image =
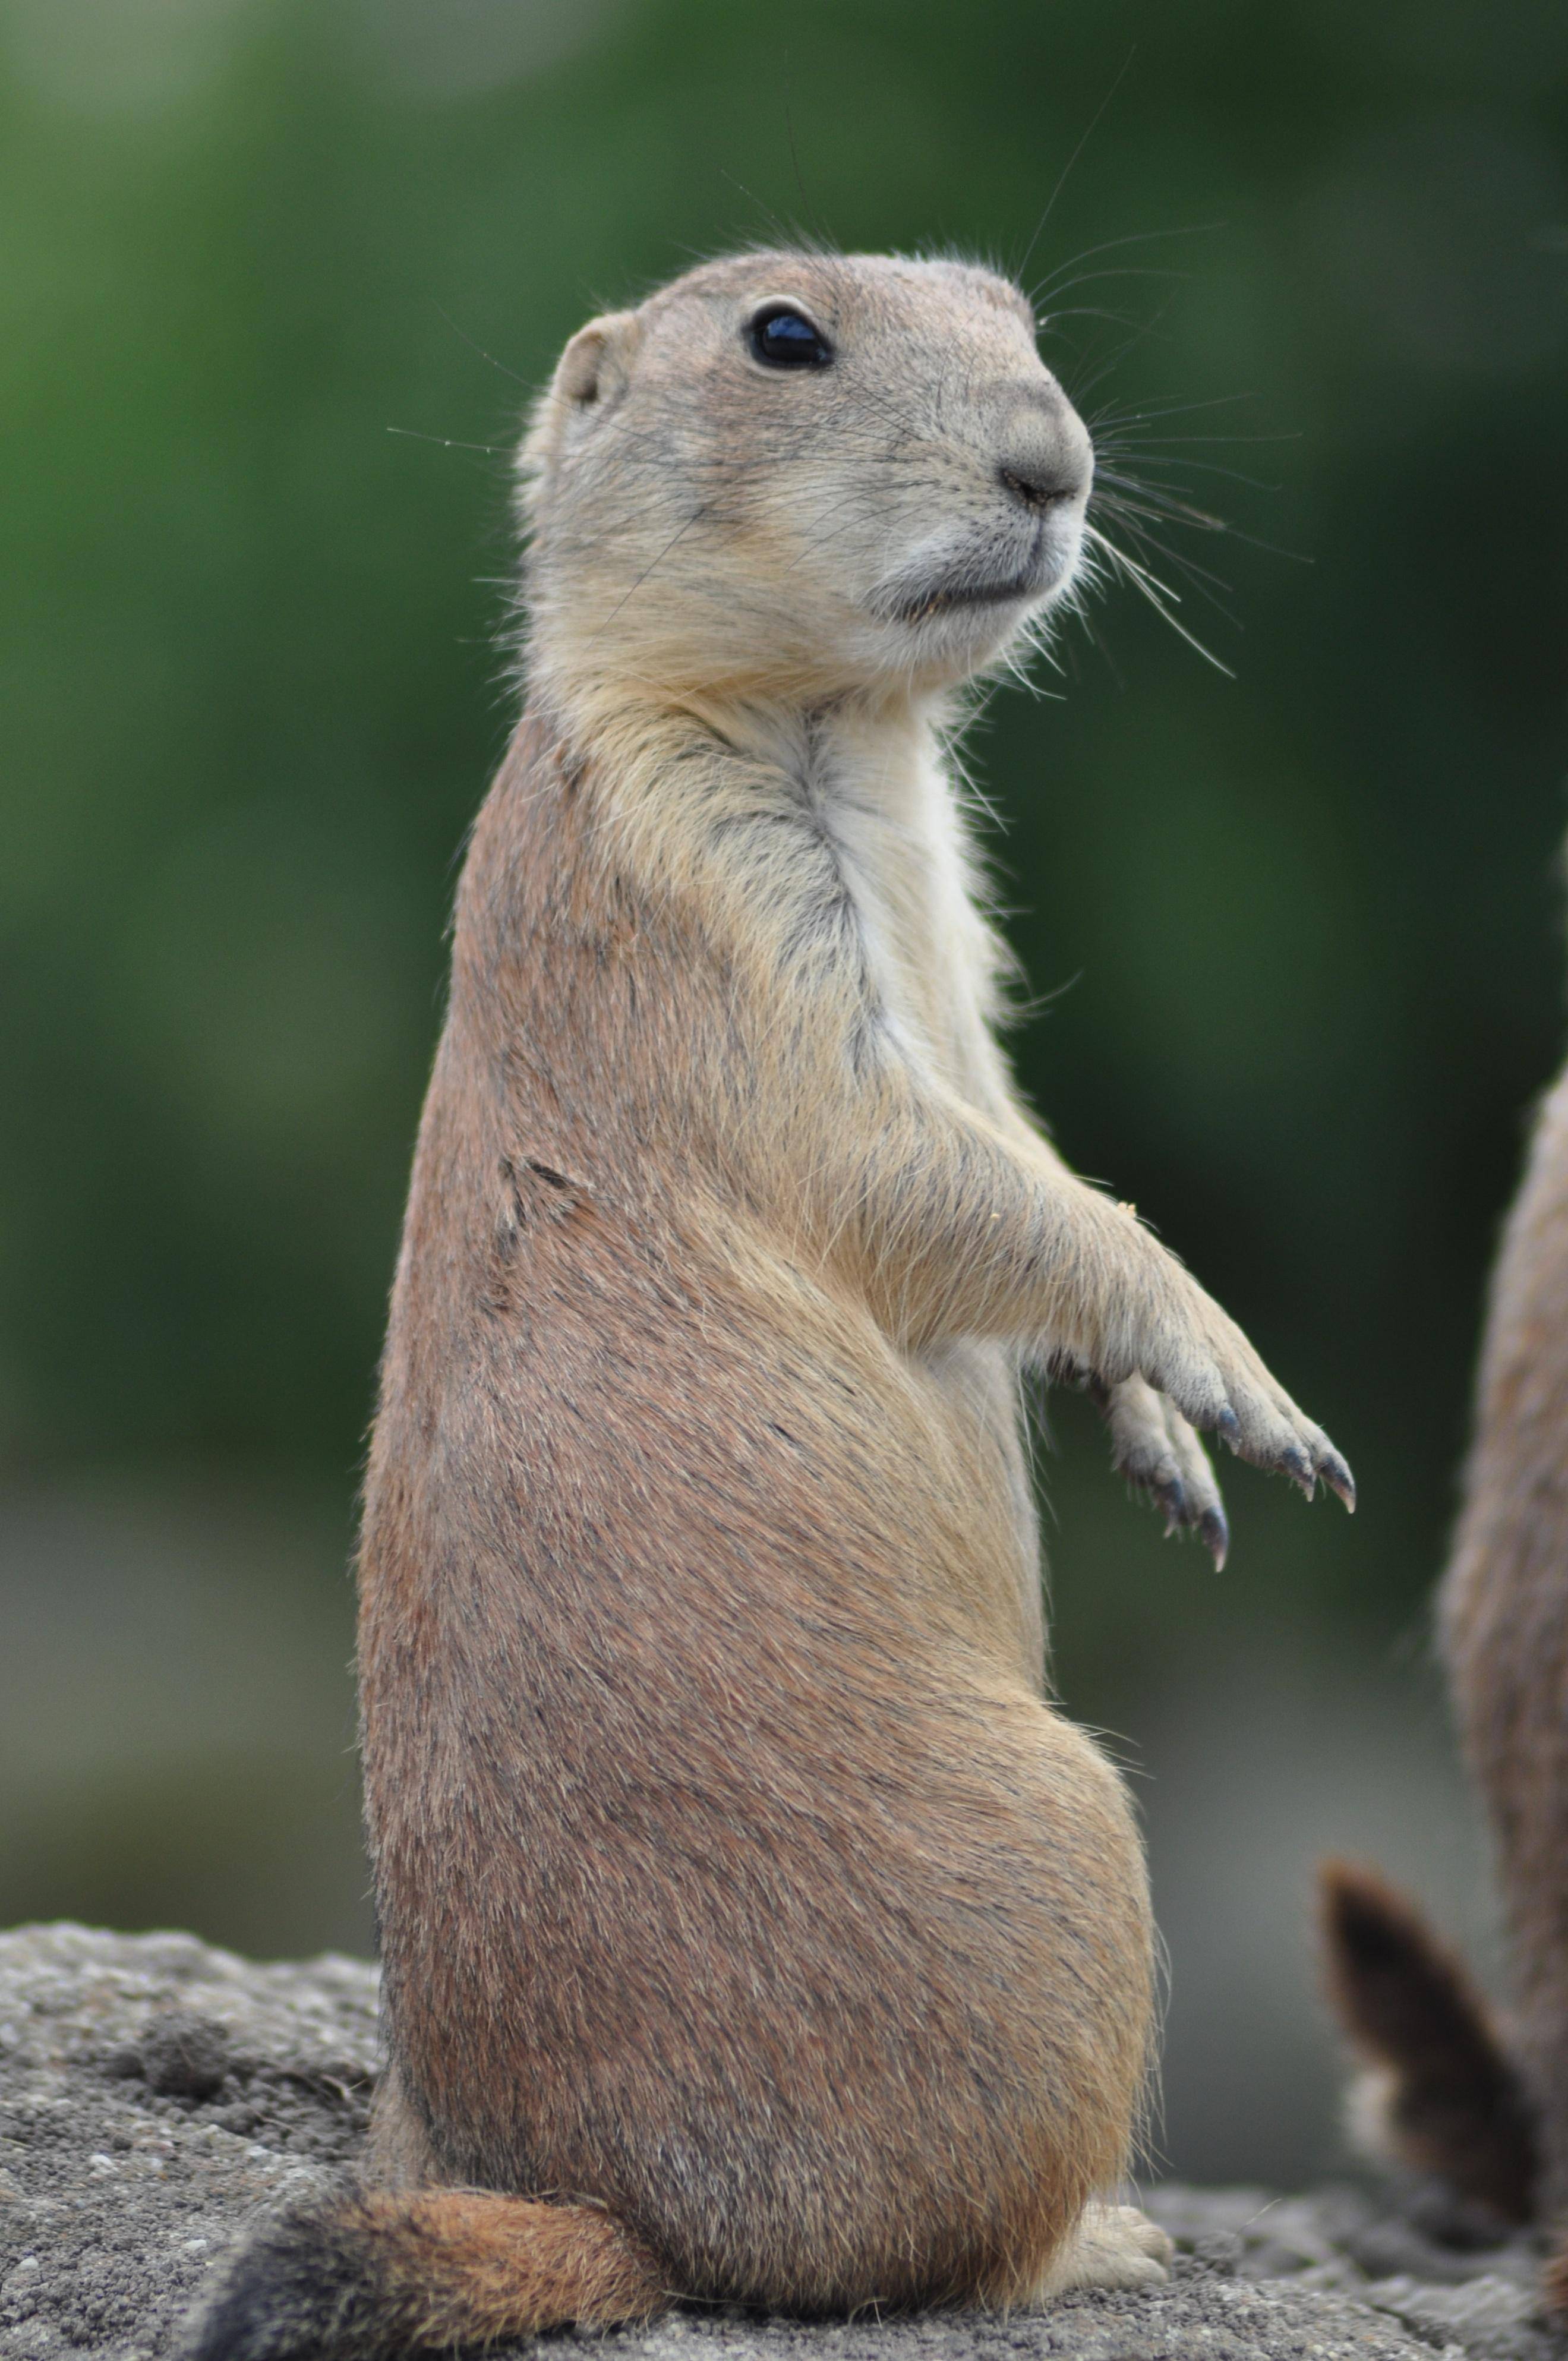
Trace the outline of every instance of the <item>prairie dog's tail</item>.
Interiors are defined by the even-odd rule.
[[[181,2361],[294,2361],[294,2356],[330,2356],[332,2361],[383,2361],[426,2349],[485,2343],[571,2323],[601,2326],[648,2317],[670,2300],[654,2259],[610,2215],[590,2205],[536,2202],[466,2190],[389,2192],[352,2187],[276,2217],[242,2250],[198,2313],[181,2348]]]
[[[1437,2175],[1458,2192],[1516,2222],[1530,2219],[1539,2158],[1529,2101],[1484,1998],[1457,1958],[1428,1927],[1412,1903],[1369,1869],[1330,1861],[1320,1871],[1321,1918],[1330,1997],[1350,2042],[1372,2072],[1353,2099],[1357,2130],[1369,2144],[1419,2171]]]

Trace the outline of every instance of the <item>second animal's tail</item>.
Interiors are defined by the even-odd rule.
[[[1529,2100],[1485,2000],[1460,1960],[1428,1927],[1414,1905],[1371,1870],[1338,1861],[1326,1863],[1320,1873],[1321,1919],[1330,1994],[1343,2028],[1371,2073],[1358,2127],[1384,2152],[1515,2222],[1530,2219],[1538,2165],[1537,2143]]]
[[[302,2361],[302,2356],[331,2356],[333,2361],[395,2361],[395,2356],[522,2335],[571,2323],[599,2327],[645,2318],[664,2307],[670,2296],[654,2259],[609,2214],[590,2205],[536,2202],[466,2190],[400,2193],[349,2188],[281,2214],[259,2231],[225,2272],[181,2346],[181,2361]]]

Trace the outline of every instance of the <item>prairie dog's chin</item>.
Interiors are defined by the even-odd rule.
[[[999,659],[1032,620],[1056,605],[1072,577],[1069,567],[1047,583],[1008,596],[937,603],[883,625],[880,636],[896,669],[935,674],[956,682],[981,671]]]
[[[866,603],[884,642],[894,643],[903,663],[966,672],[979,669],[995,658],[1031,618],[1055,603],[1072,582],[1081,550],[1081,532],[1075,527],[1068,533],[1044,528],[1022,549],[981,553],[926,552],[878,583]]]
[[[931,672],[958,682],[996,662],[1023,629],[1031,615],[1050,602],[1037,596],[982,606],[970,606],[936,613],[903,627],[903,665],[917,672]]]

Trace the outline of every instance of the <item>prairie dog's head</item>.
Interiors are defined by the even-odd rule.
[[[698,267],[633,310],[596,319],[571,339],[522,446],[523,506],[533,533],[529,580],[532,659],[537,668],[636,678],[663,689],[824,693],[903,682],[916,688],[952,686],[995,658],[1028,619],[1067,587],[1079,557],[1093,462],[1089,434],[1035,348],[1035,322],[1020,291],[987,270],[957,263],[776,250]]]

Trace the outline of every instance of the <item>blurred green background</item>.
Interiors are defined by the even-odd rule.
[[[438,1016],[455,856],[511,718],[499,637],[512,564],[506,467],[521,405],[574,326],[713,250],[795,223],[850,247],[959,245],[1056,282],[1044,351],[1091,416],[1115,412],[1146,477],[1229,521],[1172,545],[1223,579],[1220,614],[1177,572],[1185,617],[1238,676],[1216,673],[1125,591],[1100,600],[1036,698],[999,695],[977,738],[1017,941],[1047,1007],[1020,1038],[1021,1065],[1068,1154],[1153,1216],[1354,1460],[1364,1500],[1354,1522],[1232,1466],[1233,1560],[1222,1576],[1123,1499],[1085,1406],[1053,1402],[1047,1468],[1060,1686],[1136,1773],[1172,1970],[1164,2159],[1179,2172],[1291,2179],[1334,2163],[1336,2061],[1312,1992],[1309,1871],[1324,1848],[1374,1851],[1486,1953],[1484,1862],[1447,1740],[1426,1605],[1452,1512],[1484,1271],[1532,1098],[1558,1056],[1568,523],[1568,33],[1558,0],[5,0],[0,6],[0,412],[7,437],[0,1041],[0,1915],[170,1923],[268,1954],[369,1942],[354,1783],[346,1552],[406,1164]]]

